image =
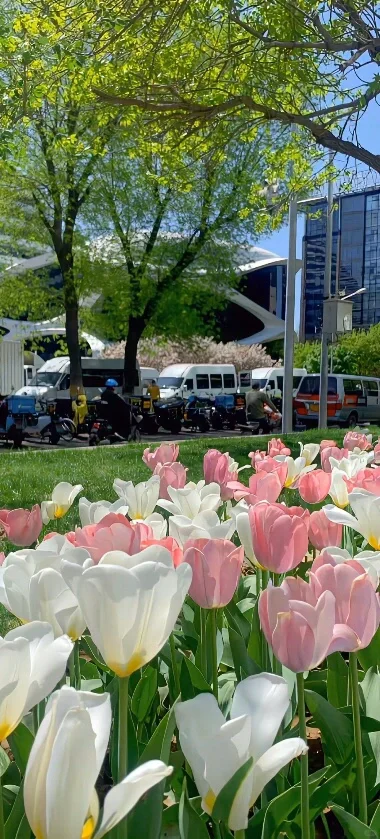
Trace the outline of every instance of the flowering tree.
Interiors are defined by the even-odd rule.
[[[138,350],[138,359],[141,366],[155,367],[160,370],[167,366],[177,363],[201,363],[220,364],[230,363],[234,365],[237,371],[259,367],[272,366],[278,366],[279,362],[274,362],[261,345],[241,345],[231,342],[225,344],[216,341],[211,338],[203,338],[196,335],[191,341],[163,341],[157,338],[142,339],[139,343]],[[106,348],[104,357],[124,357],[124,341]]]

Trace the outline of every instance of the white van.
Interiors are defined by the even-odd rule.
[[[223,364],[219,365],[207,364],[201,365],[175,364],[164,368],[161,372],[157,383],[160,388],[161,398],[166,399],[175,396],[187,397],[192,395],[212,397],[222,393],[237,393],[237,377],[235,367],[231,364]]]
[[[266,391],[270,397],[274,395],[279,391],[283,393],[284,367],[268,367],[266,368],[256,368],[252,370],[247,370],[239,372],[239,388],[240,392],[246,392],[251,389],[254,383],[259,383],[260,389]],[[295,393],[303,377],[308,371],[304,368],[293,368],[293,387]]]
[[[69,357],[58,357],[49,360],[41,367],[31,381],[30,385],[22,388],[16,394],[29,395],[39,398],[46,396],[50,399],[70,397],[70,362]],[[124,358],[96,358],[86,357],[81,359],[84,390],[88,399],[98,396],[108,377],[116,380],[119,386],[117,390],[121,392],[123,378]],[[138,365],[138,375],[133,393],[141,393],[141,384],[140,369]]]

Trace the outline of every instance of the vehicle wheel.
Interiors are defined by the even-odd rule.
[[[348,427],[354,427],[357,425],[358,421],[358,414],[355,412],[351,412],[351,414],[349,415],[347,423],[348,423]]]
[[[233,431],[236,427],[236,418],[234,417],[229,419],[229,429]]]
[[[62,430],[58,435],[66,442],[71,442],[76,434],[76,428],[74,422],[68,418],[63,419],[60,423]]]
[[[90,435],[89,438],[89,446],[92,447],[96,446],[100,443],[99,439],[97,435]]]
[[[199,430],[201,433],[205,433],[209,431],[210,429],[210,424],[208,420],[204,417],[200,416],[198,420],[198,426]]]
[[[60,437],[54,424],[52,423],[46,427],[41,434],[41,438],[43,442],[48,442],[52,445],[58,445]]]
[[[180,420],[176,420],[171,423],[170,428],[170,432],[174,435],[176,435],[180,433],[182,428],[181,422]]]
[[[213,429],[217,431],[222,429],[223,425],[221,418],[218,414],[213,414],[211,420],[211,424]]]
[[[14,432],[13,437],[13,448],[16,449],[21,449],[22,447],[23,438],[23,434],[21,430],[16,429]]]

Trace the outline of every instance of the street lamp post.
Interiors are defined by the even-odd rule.
[[[326,331],[326,326],[323,317],[321,346],[320,369],[319,421],[318,425],[320,429],[327,427],[327,407],[328,385],[329,362],[328,355],[328,345],[330,336]],[[334,182],[330,176],[328,187],[326,225],[325,271],[324,274],[324,300],[330,299],[331,295],[332,243],[333,245],[333,196]],[[329,162],[331,166],[333,162],[334,153],[330,151]]]

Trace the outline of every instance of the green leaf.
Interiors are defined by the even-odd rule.
[[[26,815],[24,815],[21,821],[16,834],[15,839],[31,839],[32,833],[29,824],[27,820]]]
[[[17,835],[17,831],[19,827],[25,812],[23,794],[23,783],[21,785],[14,801],[13,806],[5,824],[5,839],[13,839]]]
[[[251,632],[251,624],[247,619],[234,601],[233,600],[223,609],[229,626],[242,636],[246,644],[248,643]]]
[[[213,691],[201,672],[191,660],[185,656],[183,656],[180,673],[180,683],[182,700],[192,699],[200,693],[207,692],[211,692]]]
[[[334,804],[329,804],[330,808],[344,829],[345,836],[349,839],[378,839],[379,834],[344,809],[344,808]]]
[[[80,645],[81,649],[90,657],[97,668],[108,673],[111,672],[103,660],[97,648],[89,635],[86,635],[81,638]]]
[[[328,779],[310,794],[309,806],[310,810],[310,818],[312,822],[325,808],[330,800],[334,797],[345,787],[351,787],[355,780],[355,771],[353,768],[352,763],[348,763],[338,772]],[[300,816],[296,818],[300,824]]]
[[[131,710],[139,722],[141,722],[146,718],[157,692],[157,684],[158,678],[157,673],[157,669],[150,666],[148,666],[144,671],[142,676],[137,685],[133,694],[131,702]]]
[[[212,812],[212,817],[214,821],[221,821],[227,824],[234,801],[241,786],[253,766],[253,759],[251,756],[235,773],[224,786],[218,795],[214,804]]]
[[[157,727],[139,759],[138,765],[141,765],[149,760],[160,759],[165,763],[169,763],[170,752],[171,748],[171,743],[176,724],[175,720],[174,705],[162,719]]]
[[[247,676],[256,674],[261,672],[260,668],[254,662],[247,653],[246,644],[242,636],[230,626],[228,630],[230,647],[234,664],[234,667],[238,681],[240,681]]]
[[[366,715],[369,717],[380,721],[380,676],[376,671],[376,669],[371,667],[367,671],[360,687],[364,698]],[[380,783],[380,733],[374,732],[369,734],[370,741],[377,767],[376,784]]]
[[[326,700],[315,691],[305,690],[306,702],[321,732],[322,740],[325,744],[327,753],[331,756],[332,760],[339,766],[346,763],[353,750],[354,743],[352,722],[343,714],[335,708]]]
[[[380,834],[380,801],[377,806],[371,821],[370,826],[379,836]]]
[[[258,667],[262,668],[264,664],[263,659],[263,654],[262,635],[258,611],[258,601],[257,601],[254,608],[250,633],[247,650],[248,654]]]
[[[348,681],[348,668],[340,652],[337,652],[330,655],[327,660],[327,697],[329,702],[337,708],[345,705],[347,701]]]
[[[184,784],[179,806],[179,831],[181,839],[209,839],[209,834],[206,825],[200,816],[192,806],[189,800],[186,787],[186,781]]]
[[[280,827],[283,823],[291,814],[299,809],[300,805],[300,785],[299,783],[272,799],[265,808],[260,809],[250,820],[247,830],[247,839],[257,839],[261,826],[262,828],[261,838],[270,837],[270,839],[277,834]],[[309,776],[309,797],[317,789],[320,782],[326,775],[331,767],[326,766]]]
[[[0,745],[0,778],[4,775],[7,770],[10,763],[9,757],[2,747]]]
[[[20,723],[14,732],[7,738],[16,762],[22,776],[25,774],[28,759],[34,740],[33,735],[26,725]]]
[[[365,648],[357,652],[357,654],[360,664],[365,671],[372,667],[378,667],[380,660],[380,627],[379,627],[372,640],[370,644]]]

